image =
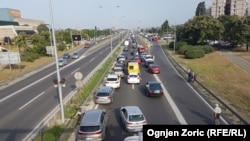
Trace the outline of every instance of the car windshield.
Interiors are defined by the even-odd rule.
[[[100,126],[80,126],[80,131],[83,132],[94,132],[100,130]]]
[[[129,117],[129,121],[140,121],[144,120],[144,116],[141,114],[139,115],[130,115]]]

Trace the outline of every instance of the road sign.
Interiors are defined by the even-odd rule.
[[[81,80],[83,77],[82,73],[80,72],[75,72],[74,77],[76,80]]]

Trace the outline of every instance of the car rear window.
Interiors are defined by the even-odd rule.
[[[130,115],[129,117],[129,121],[140,121],[144,120],[144,116],[140,114],[141,115]]]
[[[107,78],[107,81],[117,81],[119,79],[115,78]]]
[[[159,84],[151,84],[150,87],[151,90],[160,90],[161,89],[161,85]]]
[[[83,132],[95,132],[99,130],[100,130],[100,126],[80,126],[80,131]]]
[[[98,92],[97,95],[98,96],[109,96],[109,93]]]
[[[135,75],[129,75],[129,77],[132,77],[135,78],[139,76]]]

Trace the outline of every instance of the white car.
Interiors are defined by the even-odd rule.
[[[141,80],[141,78],[139,74],[137,73],[129,73],[127,76],[127,83],[130,84],[139,84]]]
[[[112,73],[108,74],[108,75],[105,79],[104,85],[107,86],[109,86],[116,89],[116,88],[120,88],[120,78],[117,74],[113,73]]]

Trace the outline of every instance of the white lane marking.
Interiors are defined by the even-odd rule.
[[[134,82],[132,85],[132,89],[134,89]]]
[[[28,85],[27,86],[20,89],[11,94],[9,94],[9,95],[5,97],[0,100],[0,103],[13,96],[26,89],[34,85],[47,78],[54,74],[56,72],[53,72],[48,75],[42,78],[37,81],[35,81],[35,82]]]
[[[71,75],[78,71],[80,68],[78,68],[72,72]]]
[[[42,92],[42,93],[38,95],[32,99],[27,103],[20,107],[19,110],[23,109],[25,107],[32,102],[45,93],[46,92]]]
[[[94,60],[95,58],[94,56],[90,61],[90,62]]]
[[[27,86],[20,89],[11,94],[10,94],[7,96],[1,99],[0,98],[0,103],[15,95],[31,86],[32,86],[38,83],[52,75],[56,72],[57,71],[53,72],[42,78],[37,81],[35,81],[35,82],[28,85]],[[61,69],[59,70],[64,69],[69,65],[76,63],[76,62],[81,60],[77,59],[78,60],[74,61],[71,63],[65,66],[66,67],[58,68]],[[79,58],[83,58],[86,56],[82,56]]]
[[[182,124],[186,125],[187,123],[180,111],[175,103],[172,99],[166,88],[165,89],[164,85],[162,85],[164,91],[164,95],[169,103],[175,114],[177,118],[180,123],[180,124],[184,125]],[[154,74],[153,75],[157,81],[163,84],[158,76],[159,75]]]

